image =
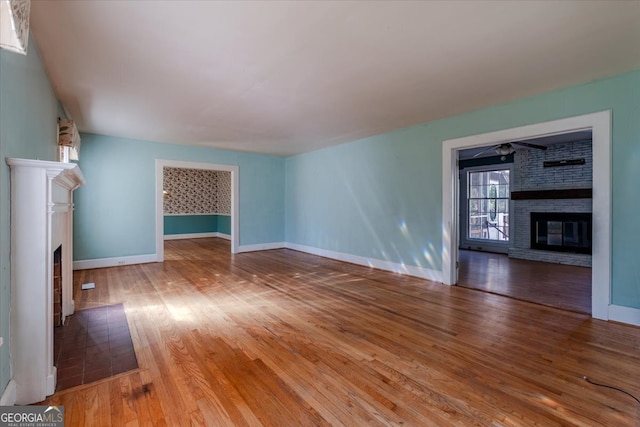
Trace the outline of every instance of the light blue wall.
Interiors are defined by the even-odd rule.
[[[10,260],[10,192],[9,169],[5,161],[5,157],[14,157],[47,160],[56,160],[56,144],[57,102],[39,56],[35,41],[31,38],[27,56],[0,49],[0,336],[4,337],[4,344],[0,349],[0,396],[3,393],[10,378],[9,354]]]
[[[613,230],[612,303],[640,309],[640,219],[640,192],[637,187],[640,180],[640,70],[587,84],[572,87],[436,121],[334,147],[286,158],[286,240],[293,243],[438,270],[442,268],[441,246],[442,242],[442,141],[455,138],[612,109]]]
[[[92,134],[83,134],[79,165],[88,183],[74,192],[74,260],[81,260],[155,254],[155,159],[161,159],[239,165],[240,245],[279,242],[284,240],[284,158],[172,144],[164,144]]]
[[[339,252],[436,269],[441,269],[440,243],[441,235],[440,213],[436,211],[441,209],[441,155],[437,154],[437,149],[431,150],[417,131],[413,128],[286,159],[287,241]],[[408,232],[403,234],[404,226]]]

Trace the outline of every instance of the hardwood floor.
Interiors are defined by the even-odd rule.
[[[434,425],[637,426],[640,422],[640,405],[624,393],[586,383],[583,375],[640,396],[640,327],[593,320],[589,316],[468,289],[447,286],[286,250],[229,255],[229,242],[218,239],[167,241],[165,262],[74,272],[75,298],[77,309],[124,302],[140,370],[55,394],[42,404],[64,405],[66,426],[202,425],[277,426],[346,425]],[[89,281],[96,283],[96,290],[79,291],[80,284]]]
[[[539,262],[509,258],[508,255],[465,250],[459,250],[459,285],[536,303],[589,314],[591,313],[591,268]]]

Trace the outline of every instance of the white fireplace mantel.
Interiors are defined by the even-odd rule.
[[[53,251],[62,245],[62,319],[74,312],[72,281],[73,190],[86,182],[77,164],[10,158],[5,161],[11,168],[11,361],[16,393],[16,404],[28,404],[43,401],[45,397],[54,393],[56,385],[56,369],[53,363]]]

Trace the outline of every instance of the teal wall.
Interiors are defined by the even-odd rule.
[[[284,159],[280,157],[229,151],[183,145],[158,143],[92,134],[82,134],[82,145],[79,164],[88,183],[74,192],[74,260],[82,260],[155,254],[155,159],[161,159],[235,165],[239,166],[239,231],[240,245],[276,242],[282,242],[284,238]]]
[[[231,235],[231,216],[225,215],[218,215],[216,219],[217,228],[217,232],[224,234]]]
[[[231,231],[230,224],[231,217],[227,215],[168,215],[164,216],[164,235],[188,234],[197,233],[208,233],[217,232],[230,235]]]
[[[640,177],[640,70],[613,77],[467,113],[330,148],[286,158],[286,241],[314,247],[438,270],[442,269],[442,141],[450,139],[612,109],[612,223],[612,303],[640,309],[640,270],[638,242],[640,238],[640,192],[637,188]]]
[[[9,344],[10,268],[10,194],[9,169],[5,161],[5,157],[12,157],[48,160],[56,160],[56,129],[58,104],[42,64],[35,41],[31,37],[27,56],[0,49],[0,336],[4,337],[4,344],[0,349],[0,396],[4,391],[10,378]]]

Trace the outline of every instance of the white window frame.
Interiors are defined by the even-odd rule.
[[[466,249],[477,250],[500,253],[508,253],[511,240],[511,232],[514,228],[513,203],[509,197],[509,241],[501,241],[481,239],[470,239],[468,235],[468,176],[469,172],[481,172],[499,170],[509,170],[510,190],[513,185],[513,163],[503,163],[505,164],[495,163],[497,164],[476,166],[460,169],[460,201],[459,205],[460,217],[459,223],[460,227],[459,238],[459,245],[460,249]]]

